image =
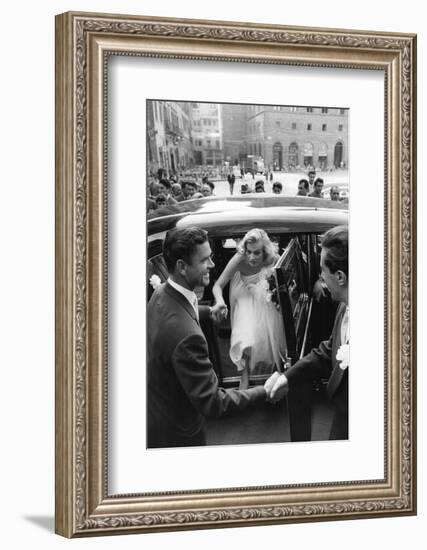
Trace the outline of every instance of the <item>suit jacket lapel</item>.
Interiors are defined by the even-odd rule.
[[[339,307],[334,325],[332,336],[332,353],[331,357],[332,367],[332,372],[327,385],[327,391],[329,398],[333,395],[337,389],[344,375],[344,373],[336,359],[336,355],[339,348],[342,344],[341,339],[341,326],[346,307],[343,302]]]
[[[182,294],[175,289],[167,282],[165,284],[165,291],[184,308],[191,317],[195,320],[198,325],[199,323],[195,311],[193,307],[183,294]]]

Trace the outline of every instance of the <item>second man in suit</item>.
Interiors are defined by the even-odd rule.
[[[285,396],[288,392],[297,393],[302,387],[311,388],[315,379],[327,379],[327,393],[334,407],[334,414],[329,439],[348,439],[348,379],[349,357],[348,309],[349,297],[348,251],[348,228],[343,226],[337,226],[326,232],[322,240],[322,248],[320,260],[321,274],[322,279],[329,289],[332,299],[340,303],[337,311],[333,328],[329,340],[323,342],[281,375],[274,373],[266,383],[266,389],[270,400],[274,402]],[[293,440],[309,440],[311,436],[310,418],[301,406],[295,422],[291,417],[291,436]],[[306,403],[305,408],[310,412],[310,403]],[[300,395],[307,395],[306,390]]]

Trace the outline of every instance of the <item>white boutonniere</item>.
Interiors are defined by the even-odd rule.
[[[344,344],[339,347],[336,356],[337,361],[339,361],[339,366],[342,370],[346,370],[349,366],[349,344]]]
[[[154,274],[150,277],[149,282],[154,290],[156,290],[160,285],[161,287],[161,280],[159,276],[155,274]]]

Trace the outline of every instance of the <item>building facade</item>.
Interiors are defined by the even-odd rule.
[[[194,164],[199,166],[204,165],[209,166],[222,167],[224,160],[223,151],[221,110],[223,106],[221,104],[209,103],[190,103],[191,117],[191,129],[194,157]]]
[[[147,101],[147,143],[149,172],[156,173],[160,167],[169,175],[199,166],[230,169],[233,165],[260,172],[266,169],[293,171],[314,168],[321,171],[336,168],[348,168],[348,109],[319,107],[300,107],[157,101]]]
[[[266,166],[275,170],[290,170],[305,169],[312,167],[321,170],[327,170],[333,168],[348,167],[348,109],[317,107],[258,106],[252,105],[247,107],[248,116],[247,121],[247,148],[248,156],[262,157]]]
[[[224,160],[229,166],[238,165],[244,166],[247,156],[247,132],[248,106],[239,104],[223,104],[221,111],[223,138],[223,148]]]
[[[148,100],[147,105],[147,152],[149,172],[156,173],[159,168],[166,170],[167,176],[182,171],[194,165],[193,145],[191,135],[190,104],[186,102],[152,101]]]

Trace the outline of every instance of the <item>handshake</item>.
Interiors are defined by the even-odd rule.
[[[268,379],[265,383],[264,386],[266,393],[267,401],[273,403],[277,403],[281,399],[287,395],[289,388],[288,381],[285,375],[275,371]]]

